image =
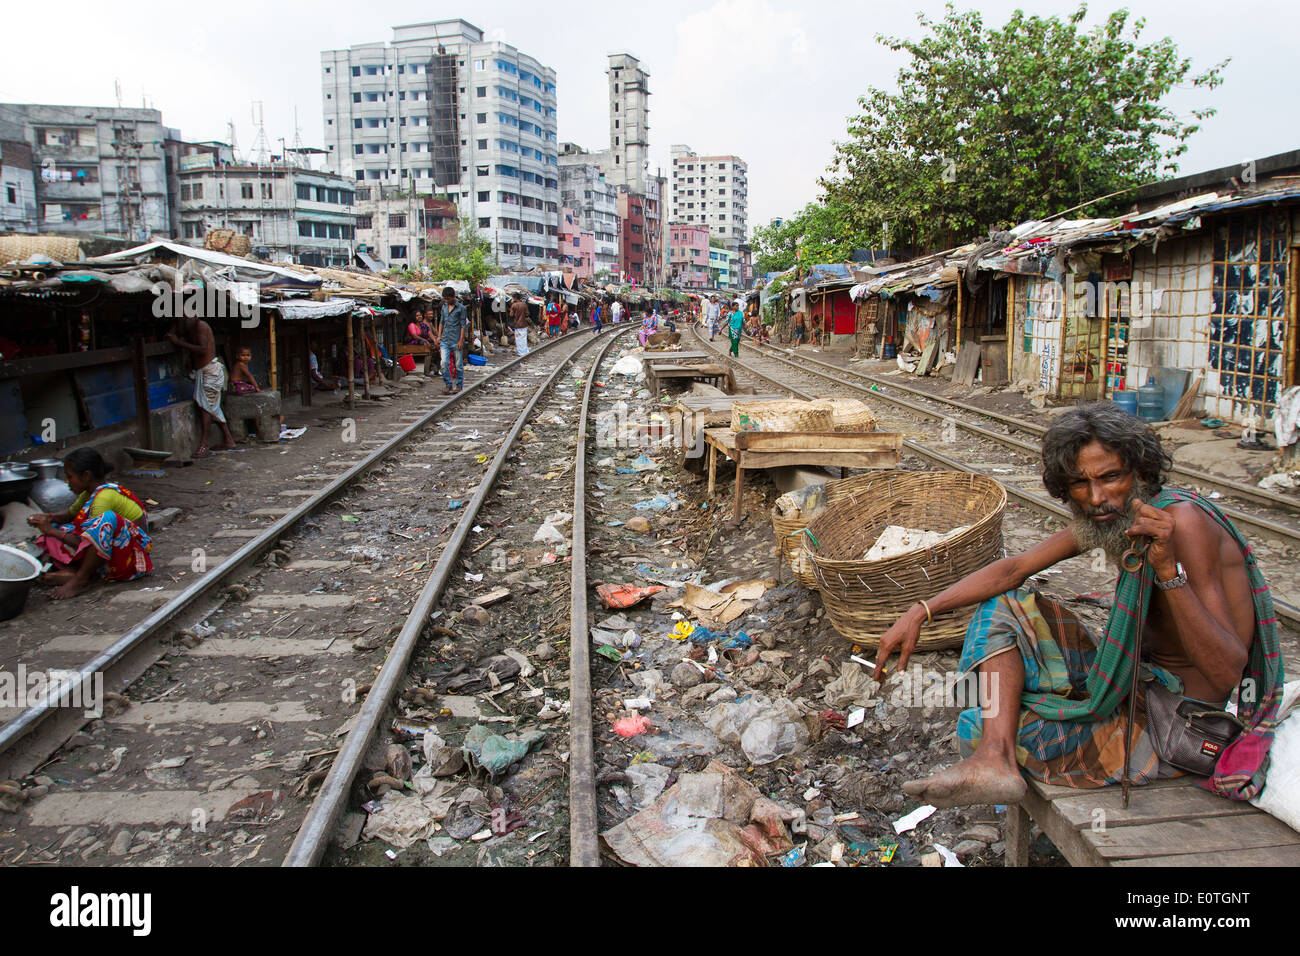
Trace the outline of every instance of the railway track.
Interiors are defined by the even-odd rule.
[[[1066,508],[1041,493],[1041,446],[953,415],[951,408],[1025,426],[1026,430],[1046,431],[1039,425],[988,413],[969,405],[923,395],[932,401],[927,405],[889,394],[897,383],[812,360],[793,360],[787,350],[743,342],[752,360],[739,363],[691,327],[698,345],[718,351],[729,365],[772,386],[808,400],[829,391],[866,399],[879,414],[882,400],[893,407],[881,417],[888,428],[905,433],[904,449],[937,466],[984,474],[1002,483],[1010,496],[1035,510],[1068,521],[1072,516]],[[1294,567],[1295,549],[1300,548],[1300,530],[1289,514],[1260,513],[1259,503],[1278,496],[1262,492],[1249,503],[1220,504],[1225,513],[1246,532],[1273,540],[1257,544],[1256,552],[1267,575],[1270,566],[1279,569]],[[1274,585],[1274,602],[1279,616],[1293,626],[1300,626],[1300,611],[1283,588]],[[1213,477],[1185,468],[1180,473],[1197,480],[1204,476],[1202,486],[1214,484]],[[963,440],[956,436],[961,430],[971,437]]]
[[[603,354],[624,329],[611,329],[602,336],[566,335],[504,365],[431,410],[411,414],[409,424],[371,438],[364,456],[227,557],[213,556],[203,578],[174,594],[124,635],[74,635],[37,649],[32,669],[82,654],[65,691],[102,679],[106,691],[130,693],[85,730],[86,712],[45,699],[0,727],[0,777],[36,781],[11,833],[0,833],[0,852],[12,863],[19,843],[44,847],[41,862],[93,862],[140,852],[161,862],[319,862],[333,836],[360,764],[398,691],[408,685],[410,656],[432,621],[448,621],[451,605],[436,610],[456,568],[496,537],[479,521],[489,495],[521,496],[496,486],[515,443],[547,394],[572,370],[594,346]],[[320,783],[320,793],[304,817],[301,798]],[[594,824],[583,852],[595,845]]]

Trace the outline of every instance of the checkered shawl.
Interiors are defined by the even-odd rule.
[[[1193,502],[1230,534],[1242,552],[1251,587],[1255,614],[1254,638],[1238,690],[1238,715],[1247,728],[1220,756],[1214,774],[1200,785],[1229,799],[1248,800],[1262,791],[1268,764],[1268,753],[1275,731],[1284,678],[1275,611],[1268,586],[1257,566],[1251,546],[1213,503],[1198,494],[1166,488],[1150,504],[1160,509],[1176,502]],[[1132,682],[1138,608],[1149,603],[1155,572],[1145,561],[1136,575],[1121,570],[1111,613],[1086,680],[1087,697],[1076,701],[1052,694],[1025,695],[1024,705],[1048,720],[1098,721],[1107,718],[1126,697]]]

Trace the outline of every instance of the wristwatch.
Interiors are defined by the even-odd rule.
[[[1167,581],[1154,580],[1155,586],[1161,590],[1166,591],[1181,587],[1187,585],[1187,576],[1181,562],[1177,562],[1176,565],[1177,572],[1176,576]]]

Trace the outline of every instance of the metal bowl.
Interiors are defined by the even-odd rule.
[[[30,554],[12,547],[0,545],[0,621],[8,620],[21,613],[31,587],[42,572],[42,564]]]

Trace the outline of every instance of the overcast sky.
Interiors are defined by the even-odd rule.
[[[940,19],[943,2],[893,0],[847,3],[830,0],[677,0],[541,3],[530,0],[478,0],[474,4],[317,0],[310,4],[269,0],[196,5],[66,0],[53,9],[39,4],[9,4],[5,13],[6,65],[0,76],[0,99],[11,102],[114,105],[116,80],[127,106],[151,105],[162,111],[164,122],[192,140],[227,139],[227,122],[234,120],[238,145],[246,151],[254,140],[251,103],[262,101],[268,138],[293,140],[295,108],[304,144],[319,145],[322,139],[319,51],[392,38],[391,26],[461,17],[557,70],[559,138],[593,148],[607,146],[606,55],[633,53],[650,73],[651,164],[668,168],[668,145],[683,142],[702,154],[733,153],[749,162],[751,227],[794,212],[818,195],[817,178],[826,168],[859,96],[871,85],[890,90],[902,58],[874,42],[875,34],[918,36],[917,10]],[[1207,105],[1219,111],[1190,142],[1180,170],[1189,173],[1298,148],[1296,40],[1300,35],[1300,5],[1239,0],[1136,0],[1127,6],[1147,21],[1144,42],[1171,36],[1196,71],[1232,57],[1219,90],[1177,90],[1168,102],[1180,115]],[[1001,25],[1016,7],[1044,15],[1070,13],[1075,2],[979,2],[987,25]],[[1124,4],[1091,3],[1088,25]]]

